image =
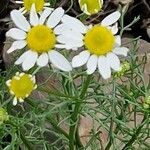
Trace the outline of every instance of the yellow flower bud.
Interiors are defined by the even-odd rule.
[[[149,104],[145,103],[143,103],[143,108],[145,109],[149,109],[150,108]]]
[[[114,76],[115,78],[123,76],[129,69],[130,71],[130,64],[126,61],[122,63],[120,67],[120,70],[114,73]]]
[[[2,108],[0,108],[0,125],[4,123],[3,122],[8,120],[9,118],[9,116],[6,110]]]
[[[148,96],[147,98],[146,96],[145,103],[146,103],[150,105],[150,96]]]
[[[103,5],[103,0],[79,0],[80,9],[86,14],[89,15],[98,13],[101,9]]]

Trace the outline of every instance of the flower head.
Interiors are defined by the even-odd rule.
[[[118,71],[114,73],[114,77],[119,77],[123,76],[126,72],[130,70],[130,64],[126,61],[122,63],[121,63],[119,71]]]
[[[85,14],[89,15],[97,13],[101,10],[103,4],[103,0],[79,0],[79,4],[81,9]]]
[[[56,9],[52,12],[46,9],[42,13],[39,17],[35,10],[35,5],[33,4],[31,9],[30,16],[30,24],[26,19],[20,12],[21,11],[13,10],[11,13],[11,17],[13,21],[18,28],[13,28],[9,30],[6,34],[7,36],[12,38],[15,40],[10,48],[7,52],[10,53],[18,49],[22,49],[26,47],[28,50],[21,55],[19,59],[14,63],[17,65],[22,64],[22,66],[24,70],[28,70],[34,66],[36,62],[38,66],[42,67],[47,65],[49,61],[56,67],[64,71],[71,71],[72,69],[70,64],[64,56],[55,50],[55,48],[59,48],[58,39],[58,38],[55,32],[55,28],[60,21],[64,14],[64,10],[62,8],[58,8]],[[62,30],[66,30],[63,27]]]
[[[0,125],[4,123],[3,122],[8,120],[9,118],[9,116],[7,112],[4,108],[0,107]]]
[[[104,79],[110,78],[111,76],[111,69],[116,70],[114,71],[119,71],[120,67],[120,61],[117,55],[120,55],[127,56],[128,48],[124,47],[121,47],[121,38],[118,34],[117,36],[118,29],[117,22],[121,15],[119,11],[116,11],[111,14],[105,18],[104,18],[100,24],[94,25],[95,26],[89,25],[88,27],[83,25],[82,22],[75,18],[65,15],[63,16],[62,21],[63,22],[61,26],[68,26],[69,28],[67,32],[63,32],[59,29],[59,25],[58,27],[56,27],[57,32],[60,32],[59,40],[65,42],[63,43],[65,44],[61,46],[68,47],[66,48],[76,50],[80,47],[84,47],[85,50],[84,50],[78,54],[78,55],[73,58],[72,63],[73,68],[79,67],[84,65],[87,64],[87,73],[90,74],[94,73],[94,72],[97,68],[98,67],[99,72]]]
[[[19,100],[19,102],[24,102],[24,99],[29,96],[34,89],[36,89],[37,85],[36,86],[35,76],[33,76],[30,74],[21,73],[17,72],[16,75],[6,82],[7,85],[11,94],[14,96],[13,103],[13,105],[16,105],[17,104],[17,100]]]
[[[47,6],[50,6],[50,3],[46,2],[43,0],[22,0],[20,1],[16,1],[17,4],[22,4],[23,6],[20,10],[23,14],[27,12],[30,12],[31,10],[32,5],[35,4],[36,11],[39,12],[43,12],[41,11],[45,9],[49,9],[53,10]]]

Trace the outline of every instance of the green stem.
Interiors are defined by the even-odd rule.
[[[146,115],[145,115],[142,121],[140,126],[138,127],[136,131],[131,138],[123,148],[122,150],[127,150],[135,141],[141,132],[140,132],[145,123],[144,122],[146,119]]]
[[[69,132],[69,146],[70,150],[74,150],[75,146],[74,148],[75,138],[75,134],[78,129],[77,128],[79,119],[78,115],[79,117],[79,113],[81,109],[81,105],[85,95],[87,91],[87,89],[90,83],[91,77],[92,76],[87,76],[87,78],[83,86],[81,93],[79,97],[80,100],[77,102],[76,102],[75,106],[74,111],[71,116],[71,124]]]
[[[83,146],[83,145],[80,139],[79,130],[78,131],[78,127],[77,125],[76,134],[75,132],[75,137],[78,148],[84,147]]]
[[[34,150],[30,143],[29,143],[21,131],[20,132],[20,137],[22,141],[26,147],[27,148],[29,149],[27,150]]]
[[[62,134],[68,139],[69,139],[69,135],[61,128],[57,125],[57,123],[54,119],[49,116],[45,118],[47,119],[47,121],[52,125],[57,132]]]

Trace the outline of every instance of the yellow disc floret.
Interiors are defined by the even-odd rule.
[[[26,96],[27,98],[36,87],[35,81],[35,77],[29,74],[22,73],[18,74],[20,73],[16,73],[16,74],[12,79],[7,81],[6,83],[9,89],[11,94],[15,96],[15,98],[21,100],[19,99],[23,100]]]
[[[112,33],[109,29],[103,26],[99,25],[96,25],[90,29],[86,34],[84,38],[85,47],[89,50],[90,53],[100,56],[98,55],[104,55],[108,53],[109,52],[111,52],[114,46],[115,42],[115,38]]]
[[[56,37],[52,29],[44,25],[38,25],[34,27],[30,29],[30,30],[27,35],[27,44],[30,49],[39,53],[47,52],[51,49],[54,48],[56,41]]]
[[[79,4],[81,9],[85,14],[89,15],[94,14],[99,12],[97,11],[100,11],[102,7],[103,3],[103,0],[79,0]]]
[[[23,0],[25,9],[28,11],[30,11],[31,7],[34,2],[36,10],[38,12],[42,11],[42,10],[44,6],[44,2],[45,4],[44,0]]]

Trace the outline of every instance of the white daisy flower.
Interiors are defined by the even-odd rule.
[[[98,13],[102,8],[103,4],[103,0],[79,0],[79,5],[81,9],[85,14],[90,15]]]
[[[35,76],[30,75],[32,74],[26,74],[22,72],[22,73],[17,72],[15,75],[14,77],[13,75],[12,79],[9,79],[6,83],[7,87],[8,86],[10,93],[10,94],[14,96],[13,103],[13,105],[17,105],[17,101],[22,102],[24,102],[24,99],[28,97],[31,93],[31,92],[37,88],[35,77]]]
[[[32,5],[35,4],[36,11],[39,13],[43,11],[45,9],[54,10],[51,8],[49,8],[50,4],[49,2],[45,2],[45,0],[22,0],[18,1],[14,1],[18,4],[24,5],[23,6],[20,10],[24,15],[26,12],[30,12],[31,8]]]
[[[58,37],[58,41],[62,43],[60,47],[65,47],[69,49],[73,49],[75,50],[79,48],[80,47],[84,46],[85,50],[84,50],[78,55],[73,58],[72,63],[73,68],[79,67],[85,65],[86,63],[87,69],[87,73],[90,74],[94,73],[94,72],[97,68],[98,67],[99,72],[104,79],[110,78],[111,76],[111,69],[118,71],[120,68],[120,61],[117,55],[120,55],[127,56],[128,48],[124,47],[121,47],[121,37],[118,35],[116,35],[118,31],[117,22],[121,15],[119,11],[117,11],[104,18],[101,23],[93,26],[91,25],[87,27],[80,21],[78,19],[65,15],[63,16],[62,21],[63,23],[55,28],[55,32],[59,35]],[[62,27],[66,27],[66,31],[65,31],[61,29]]]
[[[18,49],[22,49],[28,46],[28,50],[21,55],[19,59],[14,63],[17,65],[22,64],[23,70],[28,70],[34,66],[36,62],[38,66],[42,67],[47,65],[49,61],[54,65],[52,66],[54,66],[63,71],[71,71],[72,69],[71,65],[67,59],[61,54],[54,49],[57,48],[57,43],[58,41],[57,36],[54,31],[56,26],[60,21],[64,14],[64,10],[62,8],[58,8],[54,10],[50,15],[45,9],[39,18],[35,10],[35,5],[32,5],[32,8],[30,14],[30,24],[26,19],[19,10],[13,10],[11,13],[11,17],[14,23],[18,28],[13,28],[9,30],[6,34],[6,36],[13,38],[15,40],[7,52],[10,53]]]

